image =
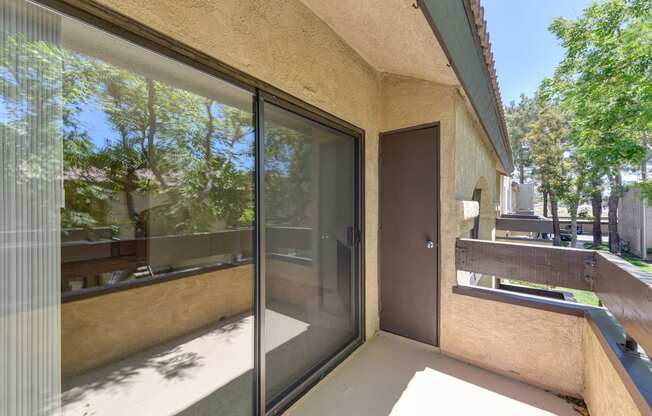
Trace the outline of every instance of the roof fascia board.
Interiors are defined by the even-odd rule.
[[[473,14],[468,0],[420,0],[419,5],[434,32],[475,111],[486,134],[495,150],[501,164],[507,172],[512,172],[514,168],[512,156],[507,133],[499,102],[498,92],[494,90]]]

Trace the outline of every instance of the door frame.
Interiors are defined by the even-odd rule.
[[[254,270],[252,295],[254,302],[252,309],[255,318],[254,337],[253,395],[252,399],[253,415],[260,416],[280,414],[300,398],[366,341],[366,279],[365,274],[366,250],[365,229],[366,225],[365,196],[365,153],[366,133],[364,129],[273,85],[266,81],[248,74],[177,39],[141,23],[133,18],[111,10],[91,0],[27,0],[39,6],[74,19],[163,56],[201,71],[252,93],[252,111],[254,115],[255,153],[254,193],[256,217],[254,241]],[[261,145],[263,128],[265,101],[349,136],[355,140],[355,159],[354,186],[356,231],[354,236],[356,260],[354,269],[357,274],[355,299],[357,303],[358,330],[354,339],[322,362],[316,364],[311,372],[297,380],[282,399],[268,407],[265,398],[264,316],[265,284],[264,274],[265,230],[260,225],[264,220],[264,207],[263,176],[264,150]]]
[[[440,196],[441,192],[441,121],[433,121],[435,122],[426,123],[408,127],[390,130],[379,133],[378,168],[378,233],[377,254],[379,318],[380,317],[382,282],[381,277],[382,273],[381,262],[381,240],[382,236],[380,220],[382,217],[381,190],[382,165],[381,161],[382,157],[382,138],[389,135],[431,128],[435,128],[435,159],[437,162],[438,169],[435,173],[435,180],[438,192],[434,195],[435,199],[435,206],[437,210],[436,243],[435,257],[437,274],[437,278],[435,283],[437,300],[436,317],[436,329],[435,346],[440,347],[441,319],[441,278],[442,274],[441,261],[441,200]]]
[[[351,128],[330,120],[302,105],[298,105],[274,94],[257,88],[254,107],[256,127],[256,202],[256,227],[257,235],[254,290],[254,307],[256,308],[254,357],[255,387],[257,416],[280,415],[338,366],[366,341],[366,328],[365,227],[366,214],[365,209],[365,131]],[[264,224],[265,220],[264,175],[264,138],[265,104],[270,104],[348,136],[354,141],[355,146],[354,186],[355,222],[353,239],[354,245],[352,264],[352,271],[357,279],[356,292],[352,294],[352,302],[357,301],[356,310],[358,321],[358,330],[354,339],[327,358],[315,364],[310,372],[297,379],[285,391],[279,399],[268,404],[266,398],[266,374],[264,342],[265,322],[266,259],[264,253],[266,237]]]

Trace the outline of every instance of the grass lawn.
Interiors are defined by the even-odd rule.
[[[578,303],[583,304],[595,306],[600,306],[599,300],[597,296],[592,292],[566,288],[557,288],[559,289],[573,293]]]
[[[518,285],[536,288],[545,289],[557,290],[569,292],[573,294],[578,303],[595,306],[600,306],[598,297],[592,292],[574,289],[558,287],[554,287],[517,280],[510,280],[509,281]],[[632,255],[625,254],[621,257],[631,264],[648,273],[652,274],[652,264]],[[608,252],[608,245],[602,244],[596,249],[599,251],[603,251]],[[584,242],[584,249],[594,249],[592,242]]]
[[[549,289],[563,291],[573,293],[577,303],[589,305],[594,306],[599,306],[599,300],[595,294],[591,292],[574,289],[558,287],[550,287],[545,285],[526,282],[526,281],[513,280],[509,280],[510,283],[514,283],[523,286],[538,288],[543,289]]]
[[[648,263],[637,257],[632,255],[627,254],[623,254],[622,258],[626,260],[631,264],[635,266],[644,271],[652,274],[652,264]],[[608,245],[602,243],[597,250],[602,251],[608,252]],[[589,249],[594,249],[593,244],[589,242],[584,243],[584,248]]]
[[[652,264],[648,263],[637,257],[636,257],[629,255],[623,255],[623,258],[629,262],[630,263],[647,272],[652,274]]]

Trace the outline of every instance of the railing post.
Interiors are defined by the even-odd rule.
[[[627,351],[632,352],[638,352],[638,345],[636,341],[628,334],[626,332],[625,337],[624,349]]]

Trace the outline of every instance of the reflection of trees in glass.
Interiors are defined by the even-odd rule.
[[[0,56],[0,145],[6,146],[7,154],[13,156],[2,159],[2,174],[9,183],[14,183],[18,186],[12,190],[7,190],[7,195],[12,195],[16,198],[48,198],[60,195],[52,184],[60,178],[61,164],[59,155],[61,151],[60,133],[61,121],[61,63],[59,54],[44,41],[35,38],[35,34],[12,33],[10,29],[3,28]],[[18,226],[33,227],[27,222]],[[37,203],[46,204],[44,200],[38,199]]]
[[[312,140],[304,134],[292,129],[273,124],[267,124],[265,128],[265,167],[266,171],[265,188],[266,210],[267,222],[271,225],[304,226],[312,226],[312,204],[313,149]]]
[[[208,231],[226,226],[250,225],[253,219],[252,182],[252,114],[156,81],[83,55],[62,51],[64,66],[63,74],[64,86],[64,160],[66,184],[66,207],[63,211],[63,228],[133,224],[135,236]],[[91,137],[80,121],[82,116],[107,125],[111,131],[110,137]],[[111,210],[118,204],[123,204],[128,218],[117,218]]]

